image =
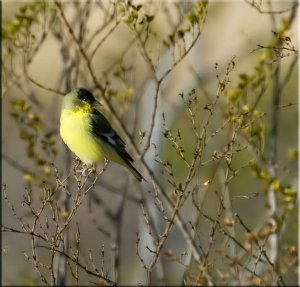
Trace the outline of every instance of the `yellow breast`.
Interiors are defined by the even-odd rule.
[[[89,164],[104,162],[104,155],[101,147],[100,140],[94,137],[91,132],[90,121],[88,110],[72,110],[64,109],[61,114],[60,123],[60,134],[62,138],[65,143],[75,155],[81,159],[84,163]]]

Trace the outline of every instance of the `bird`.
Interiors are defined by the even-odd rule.
[[[100,102],[96,100],[92,93],[86,89],[82,88],[76,88],[64,96],[62,104],[60,119],[60,135],[63,141],[68,147],[85,165],[90,166],[108,161],[112,161],[122,165],[128,168],[136,178],[139,181],[145,180],[141,173],[133,165],[134,160],[133,159],[126,150],[126,144],[113,128],[105,116],[96,109],[97,106],[102,106]]]

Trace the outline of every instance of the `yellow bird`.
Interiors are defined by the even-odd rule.
[[[64,96],[61,113],[60,122],[60,134],[64,142],[70,149],[81,161],[87,165],[91,165],[105,162],[105,160],[113,161],[127,167],[140,182],[144,178],[133,165],[133,159],[128,153],[125,148],[125,143],[111,126],[108,121],[95,107],[100,104],[88,90],[81,88],[72,91]]]

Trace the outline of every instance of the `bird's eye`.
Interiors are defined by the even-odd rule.
[[[83,98],[83,101],[87,102],[87,98]]]

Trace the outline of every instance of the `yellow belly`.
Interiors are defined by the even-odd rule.
[[[107,157],[106,152],[106,148],[101,145],[100,141],[92,135],[91,130],[88,113],[87,112],[77,111],[63,110],[61,115],[60,122],[60,134],[62,138],[65,143],[76,156],[80,158],[83,162],[90,165],[91,164],[104,162],[105,158]]]

